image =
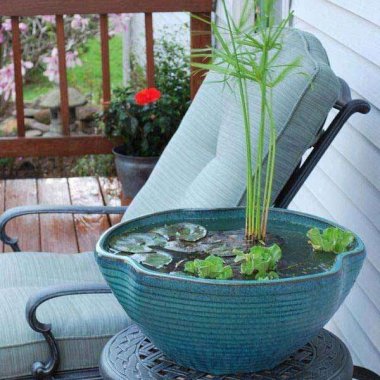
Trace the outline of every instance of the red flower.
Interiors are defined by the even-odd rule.
[[[154,88],[146,88],[135,94],[135,98],[136,104],[141,105],[146,105],[155,102],[160,99],[161,95],[161,93],[158,89]]]

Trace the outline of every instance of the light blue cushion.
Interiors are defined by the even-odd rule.
[[[31,374],[31,366],[33,362],[46,360],[49,354],[47,345],[42,335],[35,332],[28,325],[25,316],[25,308],[29,297],[39,290],[48,286],[60,284],[79,284],[89,282],[104,282],[92,253],[78,254],[63,254],[31,253],[6,253],[0,256],[0,378],[5,379]],[[110,338],[129,324],[129,319],[112,294],[101,295],[81,295],[58,298],[47,302],[38,309],[37,317],[43,322],[51,323],[53,327],[53,332],[58,341],[61,355],[61,370],[97,367],[102,348]]]
[[[123,219],[128,220],[147,214],[165,210],[183,208],[195,208],[234,207],[244,202],[246,183],[245,143],[242,116],[236,84],[230,82],[231,88],[215,81],[222,79],[212,72],[207,77],[178,130],[167,147],[147,183],[133,201]],[[273,108],[277,131],[277,160],[273,191],[274,197],[279,193],[298,164],[306,150],[312,144],[326,117],[340,93],[339,81],[330,68],[325,50],[317,39],[310,34],[294,29],[288,29],[283,42],[284,47],[279,58],[279,63],[289,63],[297,57],[302,57],[301,67],[273,90]],[[251,82],[248,87],[251,109],[253,147],[257,145],[257,127],[260,115],[260,98],[258,86]],[[253,150],[253,163],[255,163],[255,154]]]

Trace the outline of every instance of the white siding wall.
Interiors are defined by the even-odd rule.
[[[180,31],[177,35],[178,41],[182,41],[185,47],[190,47],[190,32],[185,28],[185,24],[189,25],[190,21],[190,13],[153,13],[153,22],[154,38],[159,39],[164,34],[166,30],[173,33]],[[131,35],[129,40],[131,45],[130,49],[138,60],[141,65],[145,65],[146,59],[145,28],[145,19],[143,14],[137,14],[132,17],[131,28]]]
[[[327,327],[343,339],[351,351],[355,363],[366,366],[380,373],[380,0],[292,0],[291,6],[295,13],[294,26],[315,34],[323,43],[328,53],[334,71],[348,82],[352,89],[353,97],[366,99],[372,103],[372,112],[367,116],[357,115],[346,125],[294,201],[290,208],[315,214],[334,220],[355,231],[363,238],[368,250],[368,256],[361,274],[351,294]]]
[[[239,16],[244,3],[244,0],[226,0],[226,4],[229,12],[230,12],[237,20]],[[223,9],[221,1],[218,1],[217,4],[216,11],[217,17],[222,18],[220,19],[225,19],[224,14],[224,9]]]
[[[354,98],[365,98],[372,104],[372,112],[368,115],[358,115],[353,117],[336,139],[295,199],[290,208],[317,215],[333,220],[357,232],[363,239],[367,248],[368,256],[358,280],[347,300],[327,327],[344,340],[351,352],[355,363],[369,368],[380,373],[380,0],[278,0],[285,16],[291,8],[295,13],[293,26],[314,33],[323,43],[328,53],[334,71],[349,83]],[[238,16],[241,0],[229,0],[230,9]],[[336,113],[331,111],[329,122]]]

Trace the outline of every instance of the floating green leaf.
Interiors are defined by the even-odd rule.
[[[269,280],[278,279],[279,277],[278,273],[274,271],[272,271],[270,272],[265,274],[259,273],[256,274],[255,279],[261,281],[265,280]]]
[[[209,248],[209,253],[216,256],[223,257],[233,257],[236,255],[233,253],[233,249],[229,246],[225,244],[219,246],[213,247],[210,250]]]
[[[203,260],[197,259],[193,261],[190,261],[185,264],[184,271],[202,278],[217,279],[221,279],[225,280],[233,278],[233,272],[231,266],[225,266],[224,260],[219,257],[212,255]]]
[[[168,239],[178,239],[184,241],[191,242],[195,242],[203,238],[207,235],[207,231],[205,227],[198,225],[190,223],[176,223],[178,224],[167,225],[157,228],[153,229],[151,232],[158,234]]]
[[[307,236],[310,240],[309,241],[315,251],[331,252],[337,254],[347,251],[348,247],[354,242],[355,238],[353,233],[334,227],[329,227],[321,232],[318,228],[312,228],[307,232]]]
[[[110,239],[109,244],[110,248],[117,251],[122,252],[135,253],[152,252],[151,246],[162,246],[166,244],[167,240],[162,236],[158,234],[152,233],[129,233],[131,234],[117,235]]]
[[[235,262],[241,263],[241,273],[244,275],[250,276],[256,273],[254,278],[258,280],[278,278],[278,274],[275,272],[277,268],[277,262],[281,259],[282,255],[281,248],[276,244],[271,245],[273,246],[267,247],[259,246],[255,246],[250,249],[249,253],[245,253],[238,250],[233,250],[236,255]]]
[[[171,263],[172,262],[172,258],[169,254],[163,253],[150,253],[152,254],[147,254],[145,259],[141,262],[144,264],[148,266],[153,267],[157,269],[159,269]]]
[[[129,253],[118,253],[122,255],[127,255],[135,261],[140,263],[144,261],[150,253],[142,253],[132,254],[132,255]]]
[[[176,240],[172,240],[174,241],[168,241],[166,245],[163,247],[156,246],[152,246],[152,249],[154,249],[158,251],[164,251],[164,252],[178,256],[179,255],[186,255],[199,252],[199,247],[196,245],[190,244],[182,241]]]

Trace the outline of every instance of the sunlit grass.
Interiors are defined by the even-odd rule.
[[[68,80],[69,86],[75,87],[85,95],[92,94],[92,98],[94,102],[100,102],[102,91],[102,77],[101,54],[99,38],[95,37],[87,42],[84,50],[80,55],[83,65],[68,70]],[[122,62],[123,59],[122,54],[123,49],[121,36],[115,36],[110,41],[110,58],[111,84],[112,88],[122,85],[123,81]],[[37,72],[30,82],[24,86],[24,99],[29,102],[33,101],[53,88],[54,84],[50,83],[45,76],[41,72]]]

